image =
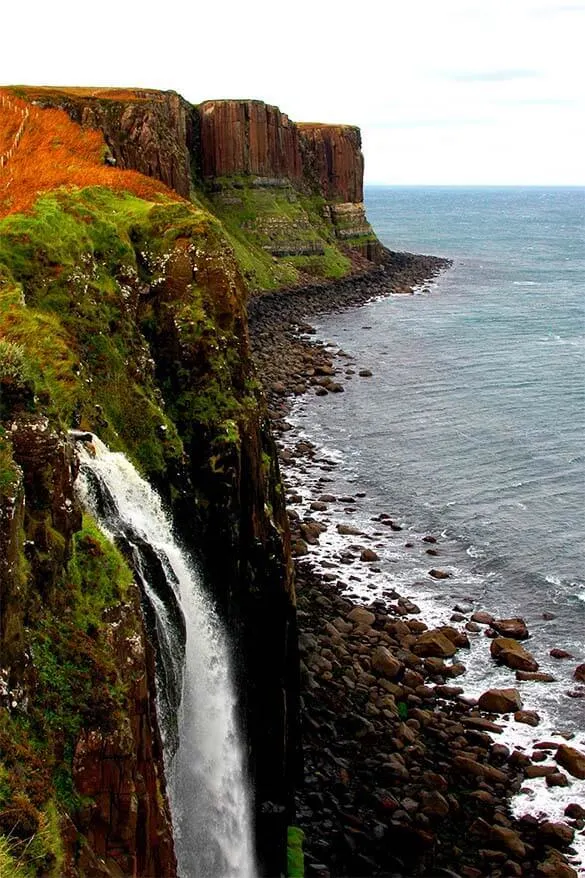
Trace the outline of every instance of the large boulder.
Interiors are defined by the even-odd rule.
[[[531,654],[520,645],[517,640],[510,638],[498,637],[492,641],[490,648],[491,655],[500,663],[515,670],[534,672],[538,671],[539,665]]]
[[[480,696],[478,703],[479,708],[488,712],[503,714],[516,712],[522,708],[522,702],[519,691],[510,687],[509,689],[492,689],[487,691]]]
[[[396,678],[404,666],[391,654],[387,648],[383,646],[379,646],[374,651],[371,662],[373,670],[390,679]]]
[[[529,632],[525,622],[522,618],[518,617],[513,618],[493,620],[490,626],[497,632],[504,637],[520,640],[528,639]]]
[[[433,656],[445,658],[451,657],[456,653],[457,648],[453,642],[441,631],[437,629],[433,629],[425,632],[419,636],[412,649],[415,654],[422,657],[428,657]]]
[[[375,614],[363,607],[355,606],[347,615],[347,619],[357,625],[362,625],[371,626],[375,620]]]
[[[558,764],[567,770],[573,776],[580,779],[585,779],[585,753],[577,750],[564,744],[558,747],[555,758]]]
[[[579,665],[575,668],[573,676],[576,681],[585,683],[585,663]]]

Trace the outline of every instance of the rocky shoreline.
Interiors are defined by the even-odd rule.
[[[481,876],[577,876],[567,860],[574,837],[585,828],[585,808],[576,801],[567,807],[564,822],[513,817],[508,804],[527,778],[544,777],[548,786],[568,784],[567,774],[585,778],[585,756],[569,745],[543,741],[529,754],[497,742],[501,715],[515,712],[517,721],[533,725],[538,719],[523,709],[517,689],[492,690],[477,700],[466,698],[457,678],[466,670],[461,660],[471,637],[487,631],[492,638],[491,654],[516,671],[518,680],[539,679],[533,658],[519,641],[529,636],[521,620],[498,620],[480,613],[470,617],[455,607],[452,624],[433,629],[416,617],[419,608],[392,590],[363,607],[344,597],[337,574],[317,570],[309,552],[325,528],[315,515],[337,501],[350,507],[356,498],[327,495],[325,478],[321,480],[321,493],[299,507],[293,484],[287,486],[296,573],[301,660],[301,685],[305,784],[298,797],[297,822],[304,831],[307,876],[356,876],[457,875],[473,878]],[[323,346],[310,343],[307,317],[364,303],[374,297],[412,290],[447,266],[447,261],[398,253],[386,268],[327,285],[317,285],[251,299],[249,310],[251,343],[285,470],[314,465],[315,449],[307,441],[289,440],[291,426],[287,421],[292,397],[309,391],[322,395],[344,392],[340,374],[352,378],[356,370],[337,364]],[[347,563],[375,564],[377,555],[368,535],[350,525],[337,525],[338,532],[354,540]],[[401,529],[388,515],[380,514],[376,528]],[[432,564],[436,538],[427,534],[424,548]],[[446,573],[434,566],[429,572],[439,579]]]

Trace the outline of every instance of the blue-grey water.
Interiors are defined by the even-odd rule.
[[[407,534],[440,534],[440,557],[433,559],[396,549],[385,571],[391,579],[416,587],[430,567],[444,565],[455,573],[442,595],[445,604],[466,593],[479,605],[501,616],[521,614],[528,620],[542,670],[552,670],[561,682],[558,687],[530,684],[530,707],[545,705],[555,724],[578,733],[585,731],[585,699],[575,698],[574,667],[585,660],[585,262],[584,229],[585,189],[400,188],[373,187],[366,190],[367,215],[381,240],[392,249],[449,256],[455,264],[424,292],[411,296],[396,295],[316,322],[320,335],[353,356],[358,368],[372,370],[373,377],[347,379],[344,393],[301,402],[301,425],[311,438],[326,444],[342,463],[332,487],[366,491],[360,506],[364,522],[375,512],[386,511],[403,523]],[[572,651],[575,660],[556,662],[547,655],[554,645]],[[506,671],[507,685],[515,685],[512,672]],[[486,644],[485,668],[491,667]],[[556,616],[544,621],[543,611]]]

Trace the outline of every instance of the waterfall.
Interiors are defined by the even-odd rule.
[[[237,725],[237,701],[231,673],[229,647],[225,631],[193,565],[173,536],[171,523],[158,495],[140,476],[123,454],[110,452],[101,441],[91,435],[91,444],[79,443],[80,472],[77,484],[80,498],[108,536],[118,544],[129,559],[140,583],[147,626],[157,634],[157,700],[180,878],[255,878],[249,797],[244,768],[243,748]]]

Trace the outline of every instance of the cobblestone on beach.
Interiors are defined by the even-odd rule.
[[[305,504],[306,515],[290,510],[291,537],[296,561],[304,764],[304,785],[298,796],[297,823],[305,832],[306,878],[345,876],[493,876],[577,876],[567,859],[575,834],[585,831],[585,811],[577,801],[567,806],[564,823],[532,817],[512,818],[509,803],[528,778],[543,777],[549,786],[569,784],[567,773],[583,771],[583,753],[546,740],[530,755],[497,742],[502,714],[512,712],[517,722],[537,726],[538,714],[525,710],[512,680],[509,689],[487,691],[478,702],[467,697],[459,684],[469,635],[491,634],[491,655],[521,680],[546,680],[534,658],[519,641],[529,636],[522,619],[507,620],[456,606],[451,624],[432,630],[416,614],[419,608],[395,592],[360,607],[345,596],[336,572],[318,572],[309,553],[326,527],[313,516],[339,500],[350,512],[356,497],[336,497],[323,491]],[[334,361],[323,345],[311,343],[307,317],[360,304],[393,291],[406,292],[446,267],[444,261],[405,255],[392,268],[338,282],[258,297],[250,301],[250,334],[258,372],[263,383],[274,431],[280,436],[281,462],[288,468],[312,463],[316,452],[309,441],[286,442],[291,427],[286,420],[292,397],[308,392],[324,395],[343,391],[343,381],[370,378],[345,364],[342,351]],[[379,558],[372,547],[363,545],[368,535],[349,524],[337,524],[337,532],[356,542],[348,556],[349,564],[374,565]],[[423,546],[431,558],[439,552],[437,537],[426,535]],[[380,514],[376,525],[398,531],[401,526],[386,514]],[[429,575],[439,580],[445,571],[429,564]]]

